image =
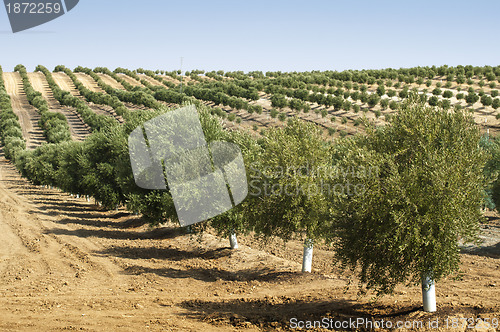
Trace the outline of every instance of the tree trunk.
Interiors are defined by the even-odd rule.
[[[230,239],[229,237],[231,249],[238,249],[239,246],[238,245],[236,233],[233,231],[230,235]]]
[[[435,287],[434,282],[430,277],[426,276],[425,275],[422,279],[422,287],[423,303],[423,307],[425,312],[435,312],[436,310],[436,304]]]
[[[304,243],[303,261],[302,268],[302,272],[306,272],[310,273],[311,271],[312,266],[313,248],[313,240],[311,239],[306,239]]]

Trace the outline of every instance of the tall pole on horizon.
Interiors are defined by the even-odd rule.
[[[182,93],[182,88],[183,80],[182,71],[183,61],[183,57],[181,57],[181,68],[180,66],[181,74],[180,72],[181,77],[180,90],[181,95]]]

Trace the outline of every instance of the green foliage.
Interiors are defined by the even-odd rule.
[[[437,88],[433,89],[432,94],[433,92],[433,95],[437,96],[441,95],[442,91],[440,88],[436,87]]]
[[[391,89],[387,90],[387,96],[391,98],[395,96],[396,96],[396,91]]]
[[[380,104],[382,108],[386,109],[388,107],[390,100],[387,98],[383,98],[380,100]]]
[[[453,97],[453,92],[451,90],[447,90],[445,91],[444,91],[442,95],[443,95],[444,98],[449,98]]]
[[[381,98],[386,92],[386,90],[384,85],[379,85],[377,88],[376,92]]]
[[[279,95],[275,95],[271,96],[271,103],[272,107],[280,108],[284,108],[289,105],[288,104],[286,97],[283,95],[277,94]]]
[[[245,212],[247,222],[253,223],[252,227],[257,234],[266,239],[275,236],[288,240],[301,235],[311,239],[319,239],[324,233],[324,220],[328,220],[329,209],[325,199],[325,193],[320,187],[325,174],[321,170],[328,166],[331,146],[324,141],[320,129],[313,124],[291,119],[285,128],[270,128],[261,143],[262,151],[258,158],[249,168],[249,196]]]
[[[492,103],[492,107],[495,109],[496,109],[500,108],[500,99],[498,98],[494,98],[496,99],[493,99]]]
[[[465,99],[469,104],[473,104],[479,100],[479,96],[475,93],[473,92],[469,92],[465,98]]]
[[[450,100],[446,99],[444,99],[439,102],[439,106],[444,109],[447,110],[450,108],[451,108],[451,104]]]
[[[343,267],[357,274],[368,289],[373,289],[379,293],[391,293],[397,284],[407,282],[420,283],[422,276],[428,275],[436,281],[459,269],[459,239],[467,242],[476,240],[480,223],[483,219],[480,209],[483,199],[483,169],[486,159],[485,153],[478,147],[480,135],[472,117],[461,111],[449,112],[439,108],[427,107],[413,97],[405,103],[385,128],[369,131],[367,136],[341,141],[336,148],[336,166],[342,169],[357,170],[334,178],[335,183],[359,185],[359,190],[349,195],[334,195],[330,198],[333,214],[330,231],[336,257]],[[358,170],[366,170],[361,175]]]
[[[0,134],[1,142],[4,147],[5,158],[15,160],[19,152],[23,151],[26,147],[21,128],[17,115],[13,112],[10,97],[7,93],[4,85],[2,68],[0,66]]]
[[[483,95],[481,98],[481,102],[483,106],[491,106],[493,102],[493,100],[490,96],[486,95]]]
[[[429,105],[433,106],[437,106],[439,101],[439,99],[435,96],[431,96],[428,100]]]
[[[41,93],[34,90],[29,80],[26,69],[23,65],[17,65],[15,69],[21,76],[25,93],[30,104],[37,108],[41,116],[40,125],[42,127],[44,135],[49,143],[58,143],[71,140],[71,135],[66,117],[63,114],[49,111],[49,107],[47,101],[43,98]]]

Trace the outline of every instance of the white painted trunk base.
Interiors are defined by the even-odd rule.
[[[231,249],[238,249],[238,246],[237,237],[235,233],[232,233],[229,238],[230,242]]]
[[[305,272],[310,273],[312,269],[313,246],[313,241],[310,239],[306,239],[304,244],[303,261],[302,268],[302,272]]]
[[[436,310],[436,305],[435,286],[434,281],[428,277],[424,277],[422,280],[422,287],[423,303],[424,311],[427,312],[435,312]]]

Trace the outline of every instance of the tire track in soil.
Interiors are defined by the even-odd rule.
[[[15,72],[4,72],[3,75],[6,90],[11,99],[11,104],[14,112],[18,117],[26,144],[27,149],[33,149],[45,142],[45,138],[43,134],[43,131],[39,124],[40,115],[34,107],[30,105],[24,91],[22,79],[19,73]]]
[[[198,298],[200,294],[225,293],[227,286],[220,278],[240,278],[234,273],[214,269],[214,263],[219,259],[228,260],[211,247],[199,252],[193,248],[197,241],[189,241],[187,236],[176,239],[173,233],[151,232],[148,227],[139,232],[121,229],[113,212],[101,212],[93,205],[58,192],[29,184],[19,176],[12,164],[5,159],[0,148],[0,240],[3,244],[0,249],[0,329],[21,331],[74,329],[89,330],[112,330],[135,331],[150,328],[154,330],[195,331],[234,331],[233,325],[216,326],[199,319],[183,302]],[[235,258],[238,263],[247,262],[250,256],[255,264],[260,264],[267,255],[262,252],[251,257],[248,250],[242,250]],[[209,244],[219,247],[221,243],[212,236]],[[246,331],[259,331],[257,327],[247,326]],[[286,261],[279,260],[280,264],[287,266]],[[117,215],[129,215],[120,211]]]
[[[43,97],[47,100],[49,106],[49,110],[63,114],[66,118],[69,126],[72,139],[79,141],[84,140],[90,133],[90,127],[83,121],[78,113],[72,108],[65,106],[61,106],[59,102],[55,99],[46,79],[44,74],[40,72],[36,72],[32,73],[28,73],[28,77],[32,85],[35,90],[41,92]]]
[[[258,250],[254,237],[239,236],[240,249],[234,252],[227,248],[228,241],[206,233],[201,240],[196,236],[182,234],[175,226],[152,230],[138,219],[123,211],[105,212],[90,203],[70,197],[57,191],[34,186],[20,178],[12,164],[6,161],[0,151],[0,243],[0,330],[19,331],[79,330],[134,331],[140,330],[207,331],[256,331],[281,329],[285,331],[289,318],[294,317],[308,319],[328,316],[335,319],[376,315],[400,320],[427,319],[426,314],[418,310],[421,303],[421,290],[419,286],[397,287],[395,296],[374,302],[371,294],[360,298],[356,286],[346,290],[347,281],[332,266],[332,251],[319,245],[315,249],[314,268],[327,273],[316,272],[309,274],[298,273],[303,245],[301,241],[292,241],[291,250],[278,241],[266,245],[266,252]],[[464,254],[461,270],[467,271],[462,280],[441,280],[438,287],[439,310],[434,317],[452,317],[462,314],[486,317],[499,316],[498,259]]]

